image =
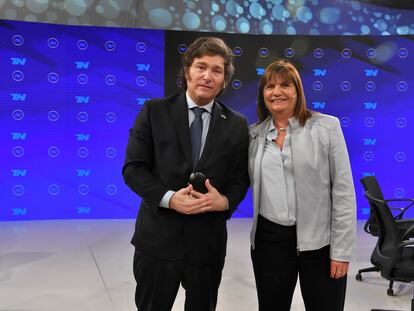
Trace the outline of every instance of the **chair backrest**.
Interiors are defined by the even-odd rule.
[[[401,234],[398,228],[394,218],[389,208],[387,203],[382,199],[378,199],[373,196],[368,190],[365,194],[366,197],[370,203],[371,209],[377,220],[378,226],[379,236],[378,240],[374,254],[377,258],[381,265],[385,265],[386,261],[393,255],[394,249],[397,245],[401,243],[402,239]]]
[[[364,189],[364,193],[367,191],[372,194],[372,196],[381,200],[383,200],[384,199],[383,194],[375,176],[366,176],[360,179],[360,180]],[[374,236],[378,236],[378,227],[376,218],[372,210],[371,205],[370,207],[370,214],[364,226],[364,231]]]
[[[375,176],[366,176],[360,179],[364,189],[364,194],[367,190],[374,198],[381,200],[385,199],[384,198],[383,194],[377,180]]]

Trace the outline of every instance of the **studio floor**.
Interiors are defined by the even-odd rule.
[[[129,243],[134,226],[134,220],[61,220],[57,221],[0,222],[0,311],[129,311],[136,310],[134,303],[134,292],[135,284],[132,272],[132,263],[133,247]],[[228,252],[218,299],[217,311],[250,311],[257,310],[257,301],[252,268],[250,260],[248,241],[251,219],[232,219],[228,224],[229,233]],[[365,311],[374,308],[410,310],[413,285],[400,283],[394,285],[396,296],[390,298],[386,293],[388,282],[375,272],[364,274],[362,283],[355,280],[356,271],[361,268],[370,266],[369,259],[376,240],[362,231],[363,223],[359,221],[356,257],[350,268],[345,311]],[[291,310],[296,311],[305,310],[300,293],[297,286]],[[180,289],[173,310],[183,310],[184,291]]]

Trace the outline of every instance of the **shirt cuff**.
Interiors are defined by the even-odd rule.
[[[160,207],[169,208],[169,202],[171,198],[175,193],[175,191],[169,190],[165,193],[165,194],[161,200],[159,204]]]
[[[229,202],[227,197],[223,195],[226,201],[226,206],[225,211],[229,210]]]

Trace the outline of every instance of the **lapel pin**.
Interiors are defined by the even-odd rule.
[[[221,117],[224,119],[228,118],[223,114],[221,114]]]

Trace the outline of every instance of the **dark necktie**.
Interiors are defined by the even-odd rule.
[[[195,107],[191,109],[195,113],[195,118],[190,127],[191,144],[193,167],[194,170],[197,165],[199,160],[201,145],[201,140],[202,136],[203,126],[202,114],[207,111],[203,108]]]

